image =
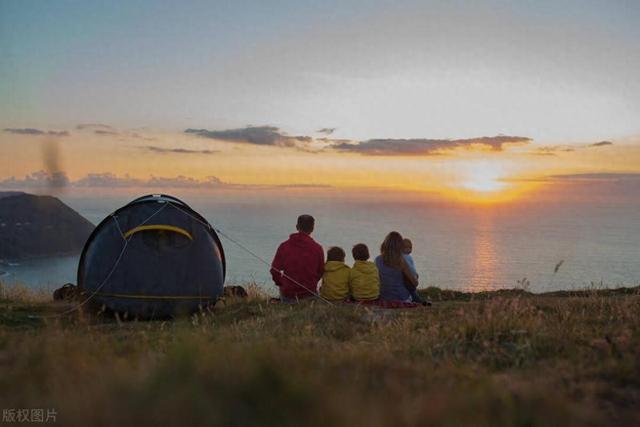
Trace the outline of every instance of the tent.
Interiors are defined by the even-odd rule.
[[[177,313],[192,312],[203,306],[213,304],[222,296],[226,269],[225,255],[220,240],[212,226],[200,215],[179,199],[166,195],[147,195],[134,200],[107,217],[97,226],[85,244],[78,266],[78,287],[96,303],[116,312],[139,318],[168,317]]]

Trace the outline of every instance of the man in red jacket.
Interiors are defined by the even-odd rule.
[[[288,240],[280,244],[272,263],[271,273],[273,279],[280,291],[281,300],[294,300],[314,296],[317,292],[317,285],[324,272],[324,253],[322,247],[310,237],[314,229],[315,221],[311,215],[300,215],[297,221],[297,233],[291,234]]]

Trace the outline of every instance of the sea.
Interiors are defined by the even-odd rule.
[[[212,224],[234,240],[221,238],[227,258],[226,284],[253,283],[275,293],[266,263],[271,261],[278,245],[294,231],[297,216],[302,213],[312,214],[316,219],[316,229],[313,236],[326,250],[331,246],[340,246],[348,253],[347,263],[352,263],[351,248],[355,243],[366,243],[374,258],[387,232],[396,231],[413,240],[413,255],[420,279],[420,287],[432,286],[465,291],[480,291],[519,287],[535,292],[640,285],[640,203],[566,203],[562,201],[539,203],[528,202],[488,205],[474,205],[415,200],[338,197],[299,197],[295,195],[253,197],[230,195],[177,194]],[[65,282],[75,283],[79,255],[0,263],[0,283],[51,291]],[[58,197],[95,224],[133,198],[125,195],[99,196],[66,194]]]

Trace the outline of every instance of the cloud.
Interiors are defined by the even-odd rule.
[[[602,141],[594,143],[593,143],[588,146],[589,147],[599,147],[613,145],[613,142],[609,141]]]
[[[502,151],[505,145],[512,144],[526,144],[532,141],[527,137],[498,135],[493,137],[482,137],[466,139],[372,139],[355,143],[342,142],[333,144],[331,148],[337,151],[344,152],[351,152],[374,156],[423,156],[438,155],[444,152],[460,148],[469,148],[475,146],[482,146],[490,149],[494,151]]]
[[[148,141],[154,141],[157,139],[153,137],[144,136],[136,132],[133,132],[128,135],[128,136],[132,138],[136,138],[141,139]]]
[[[186,129],[184,133],[194,134],[202,137],[220,140],[229,142],[242,143],[266,146],[293,147],[303,146],[313,141],[313,138],[309,136],[290,136],[283,132],[277,127],[271,126],[248,126],[244,128],[221,130],[193,129]]]
[[[565,174],[550,175],[530,178],[508,178],[503,180],[507,182],[529,182],[552,183],[616,183],[623,182],[640,184],[640,173],[627,173],[605,172],[591,172],[589,173]]]
[[[4,131],[9,133],[27,135],[42,135],[47,133],[43,131],[38,129],[32,128],[5,128]]]
[[[155,146],[143,146],[138,148],[156,153],[165,154],[173,153],[178,154],[202,154],[209,155],[214,154],[220,152],[217,150],[205,150],[207,149],[200,150],[196,150],[181,148],[167,148]]]
[[[145,135],[139,132],[140,128],[136,129],[122,130],[110,125],[98,123],[85,123],[76,125],[76,129],[82,131],[88,131],[99,136],[119,136],[140,139],[147,141],[154,141],[158,139]]]
[[[322,128],[318,130],[315,132],[327,135],[330,135],[334,133],[337,128]]]
[[[353,144],[356,142],[355,141],[348,139],[344,139],[324,138],[318,138],[314,141],[327,145],[349,144]],[[332,148],[330,147],[324,147],[327,148]]]
[[[183,176],[171,177],[158,177],[152,176],[148,179],[133,178],[127,175],[123,177],[119,177],[111,173],[91,173],[71,184],[75,187],[94,188],[157,188],[161,187],[170,188],[208,188],[217,187],[225,185],[219,178],[212,176],[207,177],[201,180],[196,179]]]
[[[141,186],[142,181],[138,179],[132,178],[127,175],[123,177],[118,177],[111,173],[89,173],[84,177],[74,182],[72,186],[79,187],[106,188],[111,188],[134,187]]]
[[[214,176],[209,176],[201,180],[183,176],[171,177],[173,178],[163,177],[152,177],[146,181],[146,185],[150,187],[159,187],[182,188],[206,188],[217,187],[225,185],[220,179]]]
[[[158,177],[152,176],[147,179],[134,178],[127,175],[120,177],[112,173],[90,173],[75,181],[70,181],[64,172],[50,173],[43,171],[36,171],[22,178],[10,177],[0,181],[0,188],[23,189],[35,189],[68,186],[78,188],[124,188],[139,187],[144,188],[151,187],[156,188],[160,187],[175,188],[208,188],[232,185],[223,183],[220,179],[214,176],[210,176],[200,180],[184,176],[170,177]]]
[[[558,153],[563,152],[571,152],[593,148],[613,145],[613,142],[607,141],[602,141],[598,142],[585,145],[570,146],[566,145],[550,146],[542,146],[537,148],[533,151],[530,151],[526,154],[541,156],[554,156]]]
[[[107,130],[99,129],[95,129],[93,133],[97,135],[104,136],[115,135],[119,135],[119,133],[117,131],[113,130]]]
[[[152,176],[148,179],[133,178],[127,175],[119,177],[111,173],[90,173],[87,175],[71,184],[75,187],[106,188],[146,188],[151,187],[156,188],[160,187],[173,188],[210,188],[225,185],[219,178],[212,176],[207,177],[201,180],[196,179],[183,176],[171,177],[158,177]]]
[[[0,188],[58,188],[63,187],[69,184],[69,180],[64,172],[56,172],[50,173],[42,170],[40,171],[33,172],[21,179],[18,179],[13,176],[0,181]]]
[[[93,131],[94,134],[101,136],[107,136],[118,135],[121,133],[114,127],[109,125],[97,123],[87,123],[83,124],[78,124],[76,127],[77,130],[85,131],[85,130],[89,131]]]
[[[38,136],[42,135],[55,136],[60,137],[69,135],[69,131],[46,131],[34,128],[5,128],[4,132],[15,134],[24,135],[34,135]]]
[[[199,179],[184,176],[166,177],[160,177],[152,176],[147,179],[134,178],[128,175],[118,176],[110,172],[100,173],[90,173],[76,181],[70,181],[64,173],[51,174],[44,171],[36,171],[20,179],[12,177],[0,181],[0,188],[16,190],[43,189],[49,189],[54,186],[69,186],[73,188],[102,188],[109,189],[130,188],[161,189],[165,188],[178,189],[206,189],[257,190],[315,189],[332,188],[328,185],[322,185],[299,183],[283,185],[241,184],[226,183],[217,177],[211,176]]]
[[[85,124],[78,124],[76,127],[77,130],[85,130],[89,129],[90,130],[94,129],[109,130],[115,130],[112,126],[104,124],[96,123],[87,123]]]
[[[592,182],[611,182],[632,181],[636,181],[640,182],[640,173],[587,173],[573,174],[553,175],[548,177],[549,180],[569,181]]]
[[[185,133],[192,134],[202,137],[231,142],[266,146],[291,147],[304,151],[315,153],[325,150],[332,150],[340,152],[350,152],[373,156],[397,156],[438,155],[455,149],[479,146],[501,152],[506,144],[527,144],[533,140],[527,137],[501,135],[490,137],[481,137],[466,139],[428,139],[424,138],[412,139],[371,139],[363,141],[355,141],[347,139],[334,139],[326,137],[316,138],[309,136],[291,136],[281,131],[278,127],[270,126],[249,126],[244,128],[221,130],[193,129],[186,129]],[[322,128],[316,132],[328,135],[332,134],[336,128]]]
[[[558,152],[574,152],[576,148],[565,146],[544,146],[536,148],[533,152],[532,150],[526,154],[541,156],[556,156]]]

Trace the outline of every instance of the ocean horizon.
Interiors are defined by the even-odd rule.
[[[275,294],[265,261],[270,263],[278,245],[295,231],[295,218],[303,212],[315,215],[317,223],[313,236],[326,250],[332,246],[341,246],[347,253],[347,264],[352,264],[351,247],[360,242],[368,245],[373,259],[379,252],[379,246],[387,233],[394,230],[413,240],[413,254],[420,277],[420,287],[435,286],[442,288],[469,291],[480,291],[519,287],[535,292],[603,287],[634,286],[640,284],[640,251],[636,243],[640,230],[636,204],[588,203],[518,203],[484,206],[445,204],[422,201],[351,199],[344,197],[247,197],[186,193],[178,196],[204,216],[213,226],[251,250],[264,261],[257,259],[223,236],[221,238],[227,259],[226,285],[254,283]],[[52,290],[67,282],[75,283],[79,254],[2,263],[0,283],[19,284],[34,289]],[[129,195],[93,196],[85,194],[64,194],[59,198],[95,224],[132,199]]]

